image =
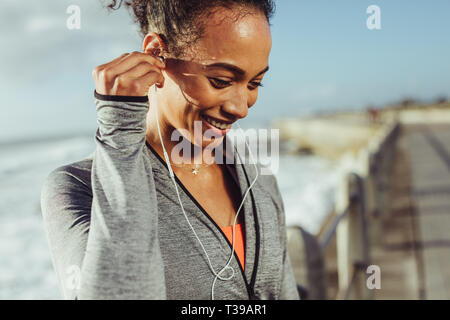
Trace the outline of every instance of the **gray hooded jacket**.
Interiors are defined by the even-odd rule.
[[[46,179],[41,193],[41,207],[53,262],[64,298],[69,299],[173,299],[202,300],[211,299],[211,287],[215,276],[212,272],[205,254],[182,213],[175,189],[165,163],[146,141],[146,115],[149,109],[148,97],[127,97],[105,96],[95,93],[98,122],[95,152],[85,159],[53,170]],[[286,247],[287,241],[283,203],[274,175],[260,175],[246,199],[239,215],[244,215],[245,247],[245,271],[235,254],[230,266],[236,271],[230,281],[217,280],[214,287],[214,299],[299,299],[298,293]],[[230,258],[232,246],[220,228],[183,185],[180,180],[176,179],[184,208],[193,227],[203,244],[215,271],[219,272]],[[243,195],[255,177],[254,165],[234,162],[226,165]],[[226,270],[221,276],[228,277],[230,270]]]

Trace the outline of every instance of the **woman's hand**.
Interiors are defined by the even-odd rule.
[[[165,63],[151,55],[139,52],[134,52],[125,54],[108,63],[96,67],[93,71],[93,76],[97,93],[105,95],[130,96],[147,96],[149,88],[157,82],[160,88],[164,83],[164,78],[161,69],[165,69]]]

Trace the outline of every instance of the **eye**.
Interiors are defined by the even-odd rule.
[[[260,82],[254,81],[249,83],[252,85],[248,88],[251,90],[254,90],[258,88],[259,87],[263,87],[263,84]]]
[[[209,77],[211,78],[208,78],[212,86],[217,89],[222,89],[227,87],[231,85],[231,81],[222,80],[222,79],[215,78]]]

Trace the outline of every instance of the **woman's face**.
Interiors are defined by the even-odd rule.
[[[272,43],[269,24],[263,14],[255,13],[242,16],[237,21],[230,10],[218,8],[208,18],[203,37],[196,42],[194,46],[187,51],[185,59],[166,59],[165,82],[159,99],[164,119],[168,127],[185,129],[189,134],[191,143],[205,147],[213,141],[220,143],[223,139],[223,135],[231,128],[231,124],[247,116],[249,108],[255,104],[258,94],[258,88],[268,67],[268,61]],[[201,123],[202,141],[198,141],[198,134],[194,142],[194,125],[197,120],[197,126]],[[204,135],[207,130],[215,136],[216,141],[209,135]],[[222,130],[213,128],[219,126]],[[215,123],[211,120],[220,121]]]

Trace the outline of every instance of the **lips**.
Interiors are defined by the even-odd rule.
[[[202,118],[209,124],[220,130],[223,130],[230,129],[232,125],[231,123],[222,122],[217,119],[215,119],[206,115],[202,115]]]
[[[216,135],[219,135],[224,136],[227,132],[231,130],[232,124],[230,123],[219,122],[219,121],[210,117],[206,115],[201,115],[203,122],[207,128],[208,129],[212,130]]]

